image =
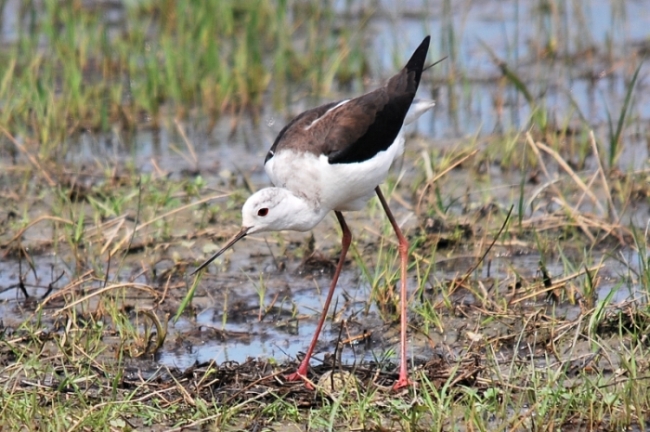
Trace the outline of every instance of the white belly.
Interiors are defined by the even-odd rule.
[[[316,206],[324,209],[344,211],[359,210],[363,208],[367,200],[373,196],[375,187],[384,181],[394,160],[403,152],[404,140],[401,130],[396,139],[386,151],[382,151],[369,160],[356,163],[329,164],[327,156],[317,156],[313,154],[298,153],[292,150],[279,150],[266,164],[264,168],[275,186],[285,188],[313,202]]]

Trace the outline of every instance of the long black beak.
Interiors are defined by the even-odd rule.
[[[423,70],[423,72],[431,68],[440,63],[446,59],[447,59],[447,56],[445,56],[440,59],[429,65],[424,67]]]
[[[191,276],[197,273],[203,269],[227,250],[231,247],[237,242],[246,236],[249,229],[248,227],[242,227],[240,231],[231,238],[224,247],[204,262],[196,269],[189,275]]]

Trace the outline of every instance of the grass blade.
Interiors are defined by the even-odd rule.
[[[620,144],[621,136],[629,108],[631,104],[633,91],[641,68],[644,62],[641,62],[638,66],[627,89],[627,90],[623,106],[619,116],[616,131],[613,131],[612,119],[608,110],[607,111],[609,130],[610,146],[608,164],[610,171],[616,162],[619,154],[620,154]]]

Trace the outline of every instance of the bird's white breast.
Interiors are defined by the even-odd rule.
[[[394,160],[403,152],[404,144],[404,138],[401,130],[396,139],[387,150],[380,152],[370,159],[362,162],[352,163],[330,164],[327,156],[310,153],[300,153],[293,150],[280,150],[265,165],[265,169],[271,180],[275,186],[285,188],[313,203],[314,206],[330,210],[359,210],[363,208],[366,201],[373,195],[375,187],[384,181]]]

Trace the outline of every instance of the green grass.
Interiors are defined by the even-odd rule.
[[[0,113],[0,123],[15,136],[27,135],[37,141],[40,156],[46,158],[71,150],[64,145],[68,135],[84,131],[108,131],[115,126],[126,129],[141,127],[145,117],[149,126],[159,126],[163,116],[185,117],[197,106],[202,116],[213,122],[224,114],[240,116],[245,112],[258,116],[264,93],[271,91],[277,107],[284,105],[289,90],[296,90],[290,83],[305,82],[314,93],[327,90],[334,77],[349,81],[365,75],[364,63],[359,48],[360,38],[353,33],[330,37],[336,18],[328,6],[313,2],[307,9],[295,8],[291,14],[283,13],[287,6],[284,0],[247,0],[242,2],[225,1],[190,4],[175,1],[128,3],[119,23],[110,23],[101,16],[106,12],[101,5],[86,6],[74,1],[46,1],[40,8],[31,2],[20,8],[16,41],[0,50],[0,99],[7,101]],[[270,51],[276,52],[272,62],[264,54]]]

